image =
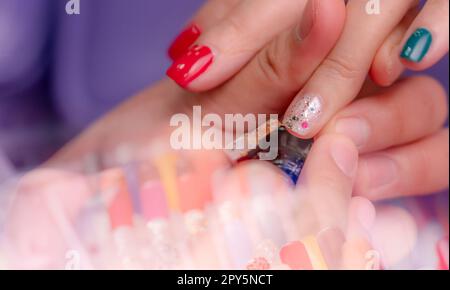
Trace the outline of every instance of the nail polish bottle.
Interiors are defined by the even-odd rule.
[[[308,154],[310,150],[314,140],[304,140],[292,135],[288,131],[284,126],[280,126],[277,131],[278,141],[278,146],[277,150],[278,154],[274,160],[268,161],[281,169],[290,179],[294,184],[296,184],[302,170]]]
[[[313,143],[313,140],[304,140],[290,134],[285,127],[279,125],[278,120],[274,121],[272,120],[261,126],[257,129],[242,136],[239,138],[249,138],[249,140],[255,139],[256,135],[258,142],[256,149],[232,150],[226,150],[225,152],[231,161],[231,162],[236,163],[254,159],[258,160],[261,153],[265,153],[270,149],[262,150],[260,144],[268,139],[278,138],[278,148],[276,148],[278,153],[276,158],[272,160],[266,160],[278,167],[296,184],[309,152]]]
[[[310,140],[303,140],[296,137],[290,134],[285,128],[281,126],[278,131],[278,155],[276,159],[271,162],[278,167],[285,173],[287,174],[294,184],[296,184],[302,170],[308,154],[314,141]]]

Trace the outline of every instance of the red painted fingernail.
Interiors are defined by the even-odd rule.
[[[199,37],[201,34],[201,29],[196,25],[194,24],[189,26],[179,34],[175,40],[172,43],[168,50],[168,54],[171,59],[175,60],[182,56],[189,48]]]
[[[186,87],[194,80],[204,73],[212,63],[214,57],[210,48],[206,46],[198,46],[196,45],[189,49],[184,55],[177,59],[167,71],[167,75],[182,87]]]

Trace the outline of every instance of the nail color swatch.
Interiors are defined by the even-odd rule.
[[[165,192],[162,184],[158,181],[148,181],[142,185],[140,192],[140,196],[143,218],[144,216],[145,221],[150,221],[155,219],[159,219],[168,218],[169,215]]]
[[[302,240],[307,252],[309,255],[310,260],[314,270],[327,270],[328,268],[327,263],[326,263],[320,247],[317,240],[314,236],[309,236]]]
[[[295,241],[297,242],[292,242],[285,245],[280,251],[280,258],[283,264],[287,265],[293,270],[313,270],[313,266],[310,259],[305,246],[301,241]]]
[[[133,222],[133,208],[131,198],[127,188],[126,180],[123,171],[119,169],[113,169],[103,173],[101,177],[101,191],[107,195],[108,195],[108,214],[110,219],[111,227],[114,229],[124,226],[132,226]]]
[[[155,165],[159,174],[166,196],[167,203],[170,210],[177,212],[181,211],[180,210],[179,190],[177,186],[177,175],[176,168],[177,156],[173,154],[167,153],[169,154],[163,154],[155,161]]]

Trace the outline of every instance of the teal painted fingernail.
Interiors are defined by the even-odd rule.
[[[424,28],[419,28],[414,32],[408,40],[403,49],[401,55],[401,57],[413,62],[421,62],[429,50],[432,42],[432,37],[431,32]]]

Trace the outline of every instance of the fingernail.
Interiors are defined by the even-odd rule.
[[[390,186],[397,180],[398,176],[398,168],[397,164],[394,160],[387,156],[383,155],[379,155],[375,156],[366,158],[361,161],[361,168],[367,171],[363,173],[366,177],[365,184],[365,188],[361,189],[366,191],[364,194],[367,196],[375,196],[379,197],[383,195],[383,191]]]
[[[350,221],[348,225],[348,230],[347,237],[350,233],[350,229],[355,231],[356,235],[366,234],[371,231],[375,221],[376,213],[375,208],[372,202],[365,198],[356,196],[351,199],[349,210],[349,219]]]
[[[291,106],[286,113],[284,118],[283,123],[290,132],[301,137],[305,136],[310,133],[314,126],[314,125],[319,119],[322,113],[323,108],[322,98],[318,96],[307,95],[296,101]]]
[[[175,60],[182,56],[189,48],[199,37],[202,34],[200,29],[197,25],[193,24],[182,31],[172,43],[168,50],[168,54],[171,59]]]
[[[401,57],[415,63],[421,62],[426,55],[430,48],[432,41],[432,36],[429,30],[423,28],[419,28],[412,34],[406,43],[402,51]]]
[[[287,265],[293,270],[313,270],[313,267],[305,246],[302,242],[298,241],[292,242],[287,244],[281,248],[280,253],[280,259],[282,263]]]
[[[213,54],[210,48],[206,46],[198,46],[196,45],[189,49],[184,55],[177,59],[167,71],[167,75],[182,87],[187,87],[190,83],[196,79],[206,71],[212,63],[214,58]]]
[[[316,17],[317,6],[316,1],[317,0],[309,0],[305,8],[301,22],[297,29],[297,37],[299,40],[303,40],[308,36],[314,25]]]
[[[357,170],[358,162],[358,153],[356,149],[350,142],[344,142],[336,140],[331,146],[331,156],[335,162],[336,166],[346,175],[352,179],[355,175]]]
[[[336,133],[344,135],[352,140],[358,148],[362,148],[366,145],[370,135],[370,127],[367,121],[361,118],[356,117],[352,118],[344,118],[340,119],[336,122],[335,129]]]

